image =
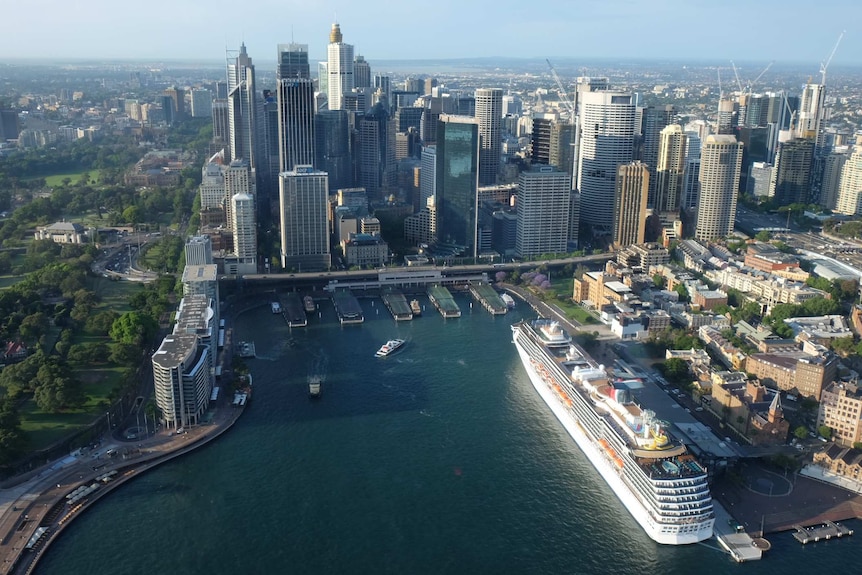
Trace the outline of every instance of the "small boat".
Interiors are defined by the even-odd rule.
[[[321,378],[314,376],[316,377],[310,377],[308,382],[309,392],[309,397],[314,398],[320,397],[321,391]]]
[[[407,341],[400,339],[394,339],[386,342],[375,354],[376,357],[385,357],[393,353],[404,345]]]
[[[272,314],[277,314],[281,313],[281,307],[279,302],[271,302],[271,310]]]
[[[306,294],[303,299],[305,311],[310,313],[315,311],[316,307],[314,301],[312,297]]]
[[[420,304],[418,300],[414,299],[410,303],[411,310],[414,316],[421,316],[422,312]]]
[[[506,305],[509,309],[513,309],[515,307],[516,303],[514,299],[508,294],[503,292],[500,296],[502,300]]]

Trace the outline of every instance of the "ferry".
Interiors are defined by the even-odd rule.
[[[413,315],[416,316],[421,316],[422,314],[422,310],[419,302],[417,299],[413,299],[410,303],[410,307]]]
[[[271,302],[271,310],[272,314],[280,314],[282,310],[279,302]]]
[[[402,347],[406,342],[405,340],[399,339],[388,340],[375,354],[375,357],[385,357],[393,353]]]
[[[321,393],[321,387],[322,383],[320,377],[313,376],[309,378],[308,382],[309,392],[309,397],[314,398],[318,398]]]
[[[303,302],[305,310],[308,313],[315,312],[316,308],[313,298],[309,295],[303,297]]]
[[[521,321],[512,326],[514,344],[534,388],[627,510],[650,537],[659,544],[676,545],[696,543],[712,537],[715,517],[706,467],[696,459],[678,439],[674,438],[652,411],[639,406],[631,396],[631,391],[624,383],[612,381],[602,365],[598,364],[581,349],[557,321],[540,318],[533,321]]]
[[[508,309],[512,309],[515,307],[516,303],[514,299],[508,294],[507,293],[503,293],[499,296],[506,305]]]

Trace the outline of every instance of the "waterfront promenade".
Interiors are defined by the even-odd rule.
[[[16,486],[0,490],[0,574],[30,573],[47,547],[70,522],[106,494],[145,471],[208,443],[229,429],[244,411],[244,407],[231,407],[229,397],[222,397],[216,406],[211,408],[212,418],[211,423],[188,429],[181,434],[164,430],[146,439],[135,442],[123,442],[113,439],[90,452],[68,457],[48,465],[32,478]],[[78,487],[96,483],[96,478],[117,470],[113,480],[103,485],[91,495],[73,508],[66,503],[66,495]],[[42,536],[28,547],[34,536],[42,527],[46,528]]]

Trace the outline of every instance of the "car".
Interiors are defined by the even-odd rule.
[[[695,410],[697,412],[703,412],[704,410],[704,408],[699,406],[700,407],[696,407]]]

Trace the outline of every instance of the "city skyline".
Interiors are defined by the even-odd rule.
[[[445,31],[445,42],[417,42],[413,26],[393,26],[386,22],[409,22],[415,15],[409,5],[355,4],[341,0],[322,3],[260,0],[222,28],[200,14],[232,13],[232,4],[222,0],[203,2],[195,0],[178,4],[154,0],[151,13],[171,14],[174,18],[144,25],[104,0],[90,0],[85,13],[77,4],[46,0],[37,11],[15,6],[1,12],[15,22],[0,38],[0,53],[6,59],[106,59],[170,59],[215,60],[226,49],[245,41],[251,54],[264,63],[275,59],[277,44],[291,42],[308,44],[310,60],[325,60],[328,36],[332,23],[337,21],[357,53],[371,61],[506,57],[567,59],[622,58],[684,60],[695,61],[729,59],[787,62],[825,62],[845,22],[862,21],[862,5],[846,0],[826,0],[817,5],[822,13],[836,15],[834,24],[827,18],[822,26],[806,29],[804,42],[787,36],[810,11],[810,6],[797,0],[781,3],[746,4],[738,0],[731,0],[722,7],[732,13],[738,7],[746,16],[736,19],[731,35],[721,26],[707,25],[716,17],[709,3],[668,0],[646,3],[623,0],[601,3],[577,1],[550,11],[538,11],[527,5],[503,2],[457,3],[447,0],[436,3],[435,10],[422,13],[423,28],[433,36],[435,31]],[[862,64],[862,38],[850,29],[834,56],[834,66]],[[564,51],[560,48],[562,38],[574,39]],[[608,43],[608,29],[614,30],[614,43]],[[666,23],[670,21],[680,22],[671,30]],[[645,34],[649,30],[664,31],[653,35]],[[285,17],[272,17],[277,10]]]

